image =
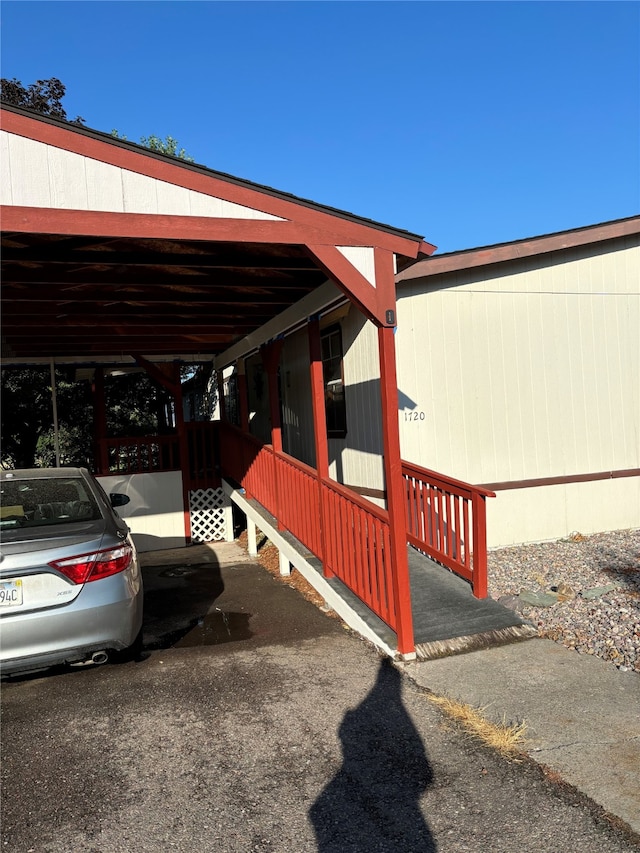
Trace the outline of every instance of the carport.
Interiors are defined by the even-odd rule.
[[[325,577],[337,576],[397,634],[397,651],[410,656],[414,649],[406,542],[405,494],[399,448],[397,387],[393,333],[396,309],[394,275],[400,265],[434,250],[421,237],[153,152],[102,133],[12,107],[2,107],[3,364],[73,364],[95,368],[97,433],[104,451],[95,463],[99,474],[110,468],[99,403],[102,370],[115,365],[139,365],[180,398],[179,365],[210,360],[219,368],[234,366],[239,404],[238,425],[227,420],[223,404],[220,437],[220,472],[232,491],[259,502],[274,518],[278,528],[293,533],[321,563]],[[377,327],[387,508],[381,509],[328,477],[325,395],[319,337],[319,319],[348,300]],[[283,453],[278,400],[278,360],[284,334],[307,327],[316,463],[314,469]],[[271,442],[264,445],[250,434],[244,364],[248,352],[260,352],[268,381]],[[195,476],[205,476],[208,464],[192,464],[197,447],[207,460],[214,433],[189,440],[179,400],[176,405],[176,435],[183,462],[190,457]]]

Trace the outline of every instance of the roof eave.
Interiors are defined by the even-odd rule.
[[[496,264],[602,242],[640,233],[640,215],[570,230],[504,243],[443,254],[416,261],[398,273],[396,277],[396,284],[429,276]]]

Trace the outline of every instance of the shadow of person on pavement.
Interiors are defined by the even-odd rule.
[[[422,740],[403,704],[401,694],[401,675],[389,660],[381,662],[376,684],[360,705],[346,714],[339,730],[344,759],[342,766],[312,806],[309,813],[316,835],[319,853],[435,853],[437,848],[429,827],[420,810],[420,797],[432,782],[433,774]]]

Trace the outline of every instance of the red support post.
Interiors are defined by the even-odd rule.
[[[393,588],[396,606],[398,650],[400,654],[411,654],[415,652],[407,547],[407,522],[406,499],[403,482],[399,432],[398,399],[394,329],[390,327],[378,327],[381,384],[383,441],[384,464],[389,522],[393,572]],[[376,249],[375,259],[376,281],[381,282],[387,277],[393,278],[393,254]],[[395,301],[385,309],[395,313]]]
[[[321,357],[321,345],[319,320],[315,318],[310,321],[308,329],[310,365],[310,375],[312,398],[314,434],[319,503],[320,543],[321,553],[317,555],[323,563],[323,577],[332,577],[333,573],[327,565],[326,557],[328,553],[325,540],[327,529],[322,488],[323,479],[328,478],[329,469],[324,386],[323,367]]]

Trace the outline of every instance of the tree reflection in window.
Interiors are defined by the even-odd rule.
[[[344,438],[347,432],[343,372],[343,353],[341,329],[339,325],[333,325],[321,331],[322,357],[327,429],[328,438]]]

